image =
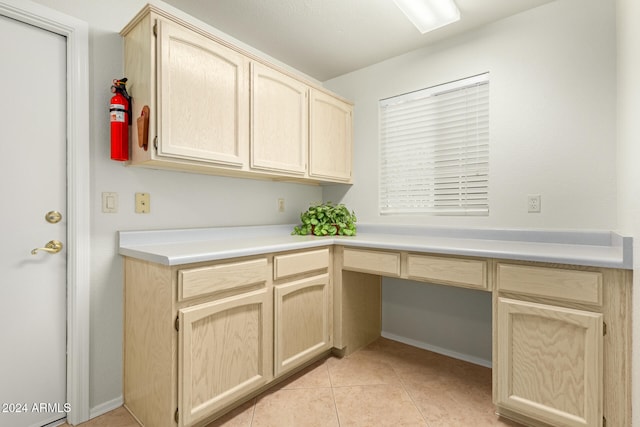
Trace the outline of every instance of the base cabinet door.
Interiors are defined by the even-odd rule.
[[[322,275],[274,286],[275,312],[275,375],[277,376],[310,360],[314,357],[329,349],[332,345],[330,335],[329,274]]]
[[[497,301],[497,350],[494,368],[498,370],[497,377],[496,404],[501,407],[554,426],[602,426],[603,416],[603,321],[602,314],[586,311],[511,299],[500,297]]]
[[[178,399],[178,426],[190,426],[206,418],[229,404],[264,385],[272,379],[272,358],[271,354],[272,330],[271,293],[269,289],[263,289],[179,310]]]

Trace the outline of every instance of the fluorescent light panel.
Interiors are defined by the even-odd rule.
[[[423,34],[454,22],[460,20],[460,12],[453,0],[393,0],[394,2],[417,28]]]

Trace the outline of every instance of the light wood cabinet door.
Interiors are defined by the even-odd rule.
[[[601,426],[603,414],[602,382],[603,378],[603,314],[505,298],[497,299],[497,351],[494,367],[497,371],[497,382],[496,405],[553,425],[572,427],[583,426]]]
[[[272,369],[272,306],[270,289],[263,289],[179,310],[178,400],[179,406],[179,426],[191,426],[269,382],[273,378]]]
[[[300,365],[332,347],[330,335],[330,313],[329,274],[322,275],[275,286],[274,290],[275,308],[275,322],[274,326],[275,342],[275,375],[277,376]]]
[[[310,140],[309,144],[310,150],[310,156],[309,176],[318,178],[346,182],[351,181],[352,169],[352,155],[353,135],[352,130],[353,106],[328,94],[312,89],[310,93]]]
[[[158,155],[242,168],[248,161],[249,102],[248,85],[249,81],[248,60],[241,54],[225,47],[208,38],[168,21],[157,20],[158,133]]]
[[[308,86],[269,67],[253,62],[251,68],[251,168],[256,169],[303,176],[306,172],[306,163],[308,139]]]

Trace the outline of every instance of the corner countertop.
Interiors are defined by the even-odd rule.
[[[560,231],[504,229],[467,229],[396,225],[358,224],[357,235],[352,237],[341,236],[325,237],[290,235],[294,225],[282,225],[135,231],[119,231],[119,254],[130,257],[170,266],[332,245],[429,253],[542,262],[625,269],[632,269],[632,238],[605,231]]]

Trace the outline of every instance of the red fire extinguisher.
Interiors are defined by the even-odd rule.
[[[111,138],[111,159],[119,161],[125,161],[129,160],[129,128],[131,121],[131,110],[130,108],[131,98],[127,92],[126,87],[127,78],[123,78],[119,80],[114,78],[111,88],[111,92],[115,94],[110,101],[110,116]]]

